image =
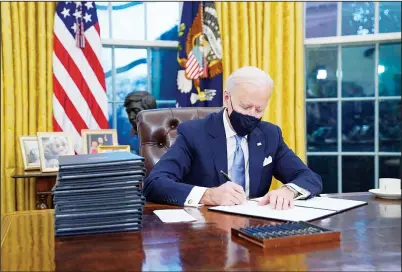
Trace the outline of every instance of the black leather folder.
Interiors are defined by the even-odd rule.
[[[62,183],[64,180],[77,179],[97,178],[108,177],[120,176],[133,175],[145,175],[145,169],[143,168],[133,168],[129,169],[116,171],[100,172],[73,172],[66,174],[64,174],[58,173],[58,178]]]
[[[92,218],[97,217],[99,218],[103,216],[116,215],[131,214],[135,213],[142,212],[142,208],[137,208],[135,209],[125,209],[121,210],[117,209],[113,209],[104,211],[81,212],[70,213],[66,214],[61,214],[55,213],[55,217],[56,219],[61,218]]]
[[[142,181],[136,180],[120,180],[122,181],[116,180],[118,181],[108,182],[87,182],[68,184],[69,185],[62,184],[58,184],[56,185],[57,191],[74,190],[81,190],[99,188],[104,188],[124,186],[140,186],[142,183]]]
[[[137,189],[127,190],[128,189],[124,189],[122,190],[117,190],[114,192],[99,193],[93,194],[89,194],[81,193],[83,194],[61,195],[56,195],[57,189],[53,198],[56,204],[60,203],[64,201],[80,201],[89,200],[93,201],[102,200],[106,203],[107,199],[116,199],[123,198],[129,196],[140,198],[142,197],[142,193],[141,190]]]
[[[58,218],[54,222],[55,229],[63,227],[89,226],[93,226],[109,224],[121,223],[138,222],[142,222],[143,215],[141,211],[136,213],[132,213],[124,215],[120,215],[111,217],[104,217],[104,216],[85,218]]]
[[[67,199],[67,200],[58,201],[56,202],[56,206],[67,207],[72,207],[70,208],[79,207],[89,207],[101,205],[115,205],[123,203],[131,203],[133,204],[138,203],[146,205],[145,204],[145,199],[142,195],[136,194],[138,195],[128,194],[127,195],[116,197],[109,197],[94,199],[88,199],[84,198],[79,200],[72,201]]]
[[[99,182],[110,182],[124,180],[143,180],[145,175],[142,170],[137,173],[138,174],[129,175],[100,177],[80,178],[75,178],[71,179],[58,177],[57,180],[57,184],[64,185],[70,185],[70,184],[74,185],[77,183],[83,183],[87,182],[88,183],[95,184]]]
[[[120,227],[104,229],[92,230],[71,231],[59,231],[55,230],[55,236],[59,237],[64,236],[86,235],[93,234],[98,234],[111,233],[122,232],[137,231],[141,229],[141,225],[134,225],[136,226],[126,227]]]
[[[64,171],[70,169],[83,169],[95,167],[107,167],[125,164],[129,165],[144,164],[144,158],[140,156],[133,154],[130,152],[106,152],[108,153],[88,154],[77,155],[61,156],[59,158],[59,171],[63,172]]]
[[[105,211],[119,209],[136,209],[143,210],[144,203],[138,202],[136,203],[122,203],[114,204],[112,205],[108,203],[104,203],[103,205],[83,206],[77,206],[73,207],[69,206],[57,205],[55,207],[55,212],[58,214],[64,214],[82,212]]]
[[[103,194],[116,193],[120,191],[125,191],[138,192],[140,189],[137,184],[132,184],[134,185],[122,186],[108,187],[100,188],[102,187],[94,188],[80,189],[64,190],[57,190],[57,185],[54,194],[56,196],[68,196],[70,195],[74,196],[85,195],[89,195],[93,196]]]
[[[81,231],[97,230],[106,229],[111,229],[129,227],[137,227],[141,226],[141,222],[126,222],[128,223],[123,223],[111,224],[103,225],[85,226],[67,227],[57,228],[56,231],[60,233],[61,232]]]

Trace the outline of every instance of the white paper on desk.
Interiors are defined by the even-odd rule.
[[[326,197],[313,197],[313,198],[306,200],[298,200],[294,201],[294,205],[300,207],[306,207],[318,209],[323,209],[337,211],[337,212],[345,210],[366,204],[366,202],[353,200],[341,199]]]
[[[315,197],[305,200],[296,200],[294,201],[294,205],[300,207],[305,207],[317,209],[322,209],[336,211],[338,212],[356,207],[361,206],[367,203],[368,202],[361,201],[342,199],[333,198],[329,197]],[[254,201],[259,201],[263,198],[261,197],[257,198],[251,199]]]
[[[197,219],[192,216],[184,210],[182,209],[166,209],[162,210],[156,210],[152,211],[159,217],[159,219],[165,223],[187,222],[196,221]]]
[[[253,216],[257,217],[287,221],[309,221],[326,216],[330,215],[336,212],[328,210],[299,207],[296,206],[293,208],[285,210],[275,210],[269,205],[262,206],[258,206],[256,201],[249,201],[244,204],[232,206],[220,206],[209,208],[209,210],[225,212],[243,215]]]

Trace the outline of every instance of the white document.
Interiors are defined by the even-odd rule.
[[[257,217],[287,221],[309,221],[326,216],[336,213],[337,212],[328,210],[299,207],[295,206],[294,208],[286,210],[275,210],[269,205],[262,206],[258,206],[256,201],[249,201],[244,204],[232,206],[221,206],[213,207],[209,208],[209,210],[225,212],[243,215],[253,216]]]
[[[187,222],[196,221],[197,219],[192,216],[184,210],[182,209],[166,209],[162,210],[155,210],[153,211],[159,218],[162,222],[167,223]]]
[[[294,201],[294,205],[298,207],[305,207],[317,209],[321,209],[334,211],[338,212],[356,207],[361,206],[366,204],[368,202],[361,201],[342,199],[333,198],[327,197],[314,197],[307,200],[296,200]],[[261,196],[260,198],[255,198],[251,200],[258,202],[263,198]]]
[[[326,197],[313,197],[313,198],[306,200],[298,200],[294,201],[294,205],[300,207],[306,207],[318,209],[323,209],[337,211],[337,212],[345,210],[366,204],[366,202],[353,200],[341,199]]]

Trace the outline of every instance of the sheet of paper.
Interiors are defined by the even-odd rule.
[[[337,211],[337,212],[345,210],[366,204],[366,202],[362,201],[350,200],[344,199],[340,199],[328,197],[313,197],[313,198],[306,200],[296,200],[294,201],[294,205],[300,207],[306,207],[318,209],[324,209],[328,210]],[[262,197],[258,198],[251,199],[252,201],[259,202]]]
[[[192,216],[183,209],[166,209],[164,210],[155,210],[153,211],[159,218],[162,222],[167,223],[186,222],[196,221],[197,219]]]
[[[323,209],[337,211],[337,212],[355,207],[360,206],[365,204],[367,202],[353,200],[341,199],[326,197],[316,197],[306,200],[297,200],[294,202],[295,206],[302,207],[306,207],[318,209]]]
[[[244,204],[233,206],[221,206],[213,207],[209,208],[209,210],[225,212],[244,215],[259,217],[263,218],[280,220],[287,221],[309,221],[329,215],[333,214],[336,212],[328,210],[299,207],[295,206],[294,208],[286,210],[276,210],[270,207],[270,205],[262,206],[258,206],[256,201],[249,201]]]

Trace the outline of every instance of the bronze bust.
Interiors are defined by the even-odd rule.
[[[124,106],[125,106],[128,117],[129,120],[133,128],[134,135],[138,134],[137,133],[137,127],[136,118],[139,112],[143,110],[151,109],[155,109],[156,107],[156,101],[155,99],[149,92],[145,91],[135,91],[128,94],[125,99]]]

